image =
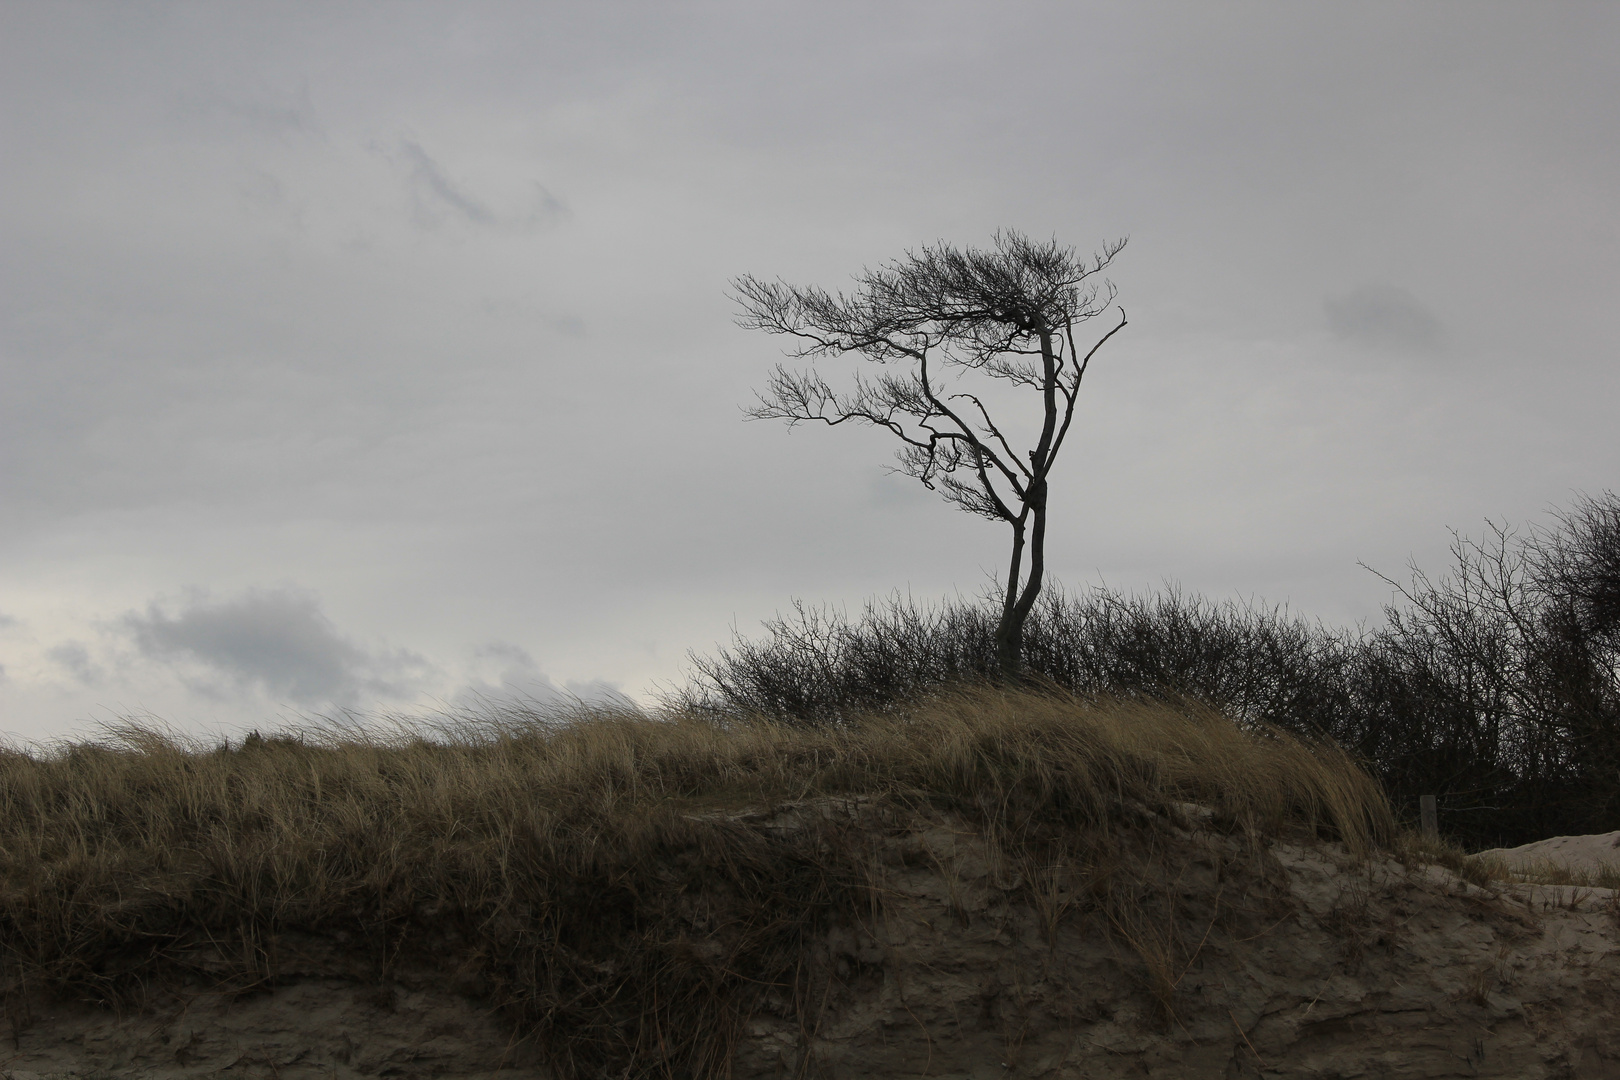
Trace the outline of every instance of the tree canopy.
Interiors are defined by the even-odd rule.
[[[1126,325],[1125,315],[1095,339],[1082,340],[1083,325],[1111,309],[1117,291],[1099,276],[1126,243],[1114,240],[1088,259],[1052,241],[1038,242],[1011,230],[998,233],[989,249],[959,248],[940,242],[858,275],[849,293],[743,276],[733,282],[741,326],[795,339],[788,355],[807,360],[855,354],[878,365],[875,372],[856,374],[848,388],[836,390],[821,371],[777,365],[749,417],[837,425],[852,421],[886,429],[899,440],[898,468],[970,513],[1008,523],[1014,534],[997,647],[1004,673],[1019,669],[1021,629],[1043,582],[1048,476],[1071,428],[1080,388],[1093,356]],[[987,381],[980,385],[1016,388],[1039,397],[1040,421],[1032,443],[1022,454],[1015,450],[1008,425],[995,417],[987,390],[970,388],[971,376]]]

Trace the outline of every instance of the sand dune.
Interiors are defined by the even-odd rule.
[[[1530,870],[1552,866],[1568,871],[1595,875],[1606,870],[1620,872],[1620,831],[1578,836],[1559,836],[1511,848],[1489,850],[1479,853],[1483,857],[1499,859],[1515,870]]]
[[[774,998],[741,1026],[734,1048],[735,1077],[1491,1077],[1620,1077],[1620,907],[1612,890],[1519,884],[1477,886],[1442,868],[1388,855],[1359,860],[1337,845],[1303,838],[1267,843],[1211,826],[1203,815],[1141,813],[1122,823],[1091,866],[1043,870],[948,814],[864,804],[815,809],[842,815],[871,836],[877,905],[869,917],[831,927],[804,959],[814,978]],[[233,996],[204,988],[123,1016],[66,1003],[37,1002],[25,1017],[17,1012],[4,1067],[15,1080],[98,1076],[131,1078],[437,1076],[526,1079],[548,1076],[512,1029],[430,969],[397,971],[386,986],[344,969],[341,941],[282,942],[288,961],[276,986]],[[740,827],[778,832],[800,827],[808,809],[801,805],[733,814]],[[1552,852],[1604,850],[1594,838],[1559,838]]]

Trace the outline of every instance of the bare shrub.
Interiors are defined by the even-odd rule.
[[[1485,539],[1455,538],[1451,572],[1434,580],[1414,567],[1410,584],[1397,586],[1406,603],[1386,609],[1386,626],[1363,641],[1358,679],[1363,703],[1349,742],[1385,780],[1399,806],[1434,793],[1453,834],[1478,846],[1509,846],[1551,835],[1602,832],[1620,828],[1620,628],[1615,573],[1620,564],[1620,498],[1609,492],[1601,498],[1584,498],[1554,526],[1522,533],[1492,524]]]
[[[1082,694],[1204,702],[1240,721],[1334,740],[1367,765],[1404,815],[1415,817],[1421,795],[1436,795],[1443,832],[1467,847],[1510,846],[1551,835],[1620,829],[1620,500],[1613,493],[1581,500],[1553,526],[1520,534],[1494,526],[1483,541],[1456,537],[1450,572],[1432,577],[1414,567],[1379,628],[1353,631],[1323,626],[1275,606],[1211,602],[1170,588],[1152,595],[1046,590],[1023,629],[1026,677]],[[693,680],[669,699],[683,707],[715,716],[760,713],[794,724],[838,725],[938,686],[995,679],[995,606],[959,601],[932,606],[897,596],[869,604],[858,617],[798,604],[753,640],[740,635],[710,657],[693,656]]]

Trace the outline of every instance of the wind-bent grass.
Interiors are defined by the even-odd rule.
[[[1147,703],[1092,702],[1060,694],[975,688],[933,695],[891,712],[832,729],[583,707],[567,716],[510,710],[381,733],[329,727],[213,749],[135,725],[50,752],[0,751],[0,952],[8,1011],[40,989],[121,1002],[201,977],[245,988],[275,980],[281,936],[348,934],[379,956],[379,977],[406,961],[434,965],[509,1010],[564,1075],[700,1075],[722,1070],[737,1025],[768,991],[799,1001],[808,936],[862,910],[869,849],[849,815],[805,814],[793,829],[764,827],[728,810],[830,799],[955,812],[1014,843],[1033,833],[1078,835],[1112,826],[1126,806],[1169,811],[1189,801],[1211,807],[1217,819],[1260,836],[1301,828],[1338,838],[1361,853],[1394,841],[1396,826],[1379,788],[1340,751],[1265,729],[1243,729],[1204,709]]]

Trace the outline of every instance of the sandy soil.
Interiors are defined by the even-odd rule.
[[[1560,836],[1512,848],[1492,849],[1479,853],[1483,856],[1500,858],[1512,868],[1527,868],[1550,865],[1570,870],[1594,873],[1604,868],[1620,868],[1620,831],[1579,836]]]
[[[59,1002],[40,1010],[11,1038],[0,1041],[0,1075],[19,1080],[67,1078],[337,1077],[384,1076],[519,1080],[545,1075],[525,1065],[522,1049],[502,1023],[465,998],[428,989],[371,986],[348,980],[306,979],[263,994],[242,996],[201,993],[164,1010],[120,1016],[98,1009]]]
[[[1258,847],[1184,817],[1135,823],[1090,865],[1069,868],[997,849],[958,821],[889,815],[866,820],[878,858],[874,913],[830,931],[806,959],[820,989],[809,1003],[778,1000],[749,1022],[735,1054],[735,1077],[1207,1077],[1620,1078],[1620,904],[1611,890],[1519,885],[1483,890],[1443,870],[1384,859],[1359,862],[1334,845],[1303,841]],[[395,1077],[537,1078],[543,1075],[500,1019],[428,976],[379,989],[362,979],[308,977],[238,998],[199,992],[162,1009],[122,1017],[74,1005],[38,1003],[5,1034],[0,1065],[12,1078]],[[761,828],[791,827],[792,812],[755,816]]]
[[[1156,833],[1164,848],[1129,869],[1144,879],[1142,909],[1112,918],[1062,920],[1049,934],[1039,905],[1011,902],[979,838],[938,828],[906,839],[929,852],[924,860],[899,860],[885,884],[889,898],[882,921],[836,946],[864,976],[833,1002],[813,1041],[813,1058],[828,1076],[1275,1077],[1620,1077],[1620,911],[1613,891],[1525,886],[1483,891],[1442,870],[1383,860],[1361,865],[1330,845],[1282,844],[1255,855],[1231,837],[1170,827]],[[759,1022],[741,1076],[787,1075],[800,1054],[792,1029]],[[775,1073],[766,1046],[773,1037],[780,1046]]]

